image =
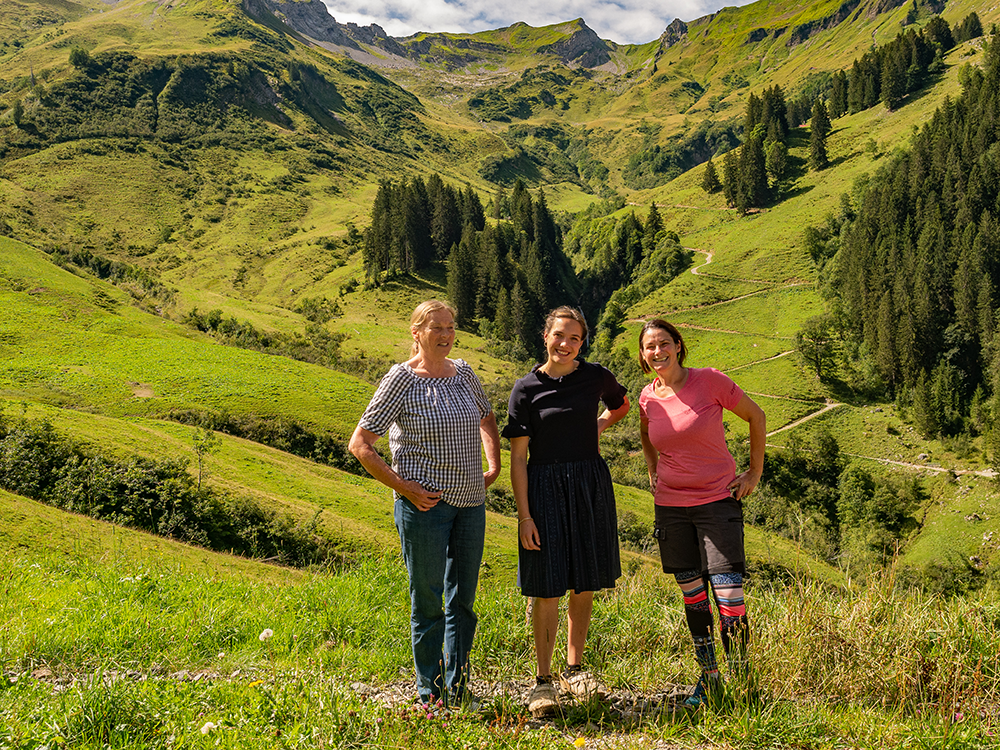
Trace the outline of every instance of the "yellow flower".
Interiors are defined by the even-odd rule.
[[[584,747],[586,743],[586,739],[583,737],[578,737],[573,743],[575,747],[580,748]]]
[[[264,684],[265,680],[256,680],[250,683],[249,683],[248,687],[255,687]]]

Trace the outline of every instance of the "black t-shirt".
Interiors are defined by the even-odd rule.
[[[529,437],[529,463],[561,463],[599,457],[597,425],[601,401],[611,411],[623,406],[626,390],[609,370],[598,364],[580,361],[576,370],[560,378],[553,378],[538,369],[540,365],[536,365],[531,372],[516,381],[509,400],[508,421],[502,433],[506,438]]]

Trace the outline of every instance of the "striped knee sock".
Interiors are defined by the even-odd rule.
[[[685,615],[694,644],[696,660],[705,675],[711,678],[718,678],[718,668],[714,638],[714,624],[707,589],[707,582],[700,571],[691,571],[686,573],[676,574],[675,577],[682,591],[685,608]]]
[[[724,573],[710,576],[713,595],[719,610],[720,630],[721,640],[731,668],[735,671],[740,671],[745,667],[746,649],[749,639],[749,631],[744,600],[742,575],[738,573]]]

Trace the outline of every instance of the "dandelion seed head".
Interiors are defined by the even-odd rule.
[[[265,628],[260,634],[258,639],[262,642],[269,640],[273,635],[273,630],[269,628]]]
[[[201,728],[200,732],[204,735],[208,734],[212,731],[217,728],[216,724],[212,722],[206,722]]]

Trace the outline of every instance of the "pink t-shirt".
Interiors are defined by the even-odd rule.
[[[735,477],[735,464],[726,444],[722,415],[723,409],[732,410],[745,394],[726,374],[710,368],[689,368],[687,381],[679,392],[665,398],[655,396],[653,383],[648,384],[641,393],[639,401],[641,418],[647,424],[650,441],[659,453],[654,501],[658,505],[684,507],[695,506],[730,497],[728,487]]]

